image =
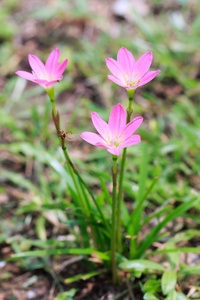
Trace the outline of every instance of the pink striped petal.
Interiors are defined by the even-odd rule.
[[[122,149],[123,148],[127,148],[126,147],[134,145],[140,142],[141,142],[141,137],[138,135],[133,135],[129,137],[125,142],[120,145]]]
[[[46,87],[46,84],[50,83],[49,82],[49,81],[43,79],[39,79],[37,78],[33,81],[38,84],[39,84],[44,87]]]
[[[56,71],[59,65],[59,59],[60,53],[59,49],[56,49],[52,51],[49,55],[46,62],[45,66],[48,73],[51,74],[55,73],[55,69]]]
[[[121,68],[121,67],[117,61],[111,58],[107,58],[106,60],[106,64],[111,73],[116,77],[121,80],[123,80],[123,72]]]
[[[141,86],[147,83],[156,77],[156,75],[160,72],[159,68],[157,71],[150,71],[145,74],[141,79],[137,86]]]
[[[121,135],[123,129],[126,124],[126,112],[124,108],[119,104],[112,109],[112,110],[110,115],[108,124],[110,128],[110,130],[116,133],[118,137],[120,135]]]
[[[39,84],[45,88],[48,88],[49,89],[54,86],[57,81],[58,80],[46,81],[48,80],[36,79],[33,81]]]
[[[111,148],[107,148],[107,151],[114,155],[120,156],[119,155],[122,148],[120,145],[119,147]]]
[[[113,82],[119,85],[119,86],[126,87],[126,84],[124,80],[122,81],[115,77],[111,75],[108,75],[108,79]]]
[[[135,60],[131,52],[126,49],[127,48],[122,47],[118,52],[117,56],[117,60],[119,63],[122,69],[125,73],[127,72],[129,76],[130,76],[133,69],[134,63],[135,65]]]
[[[93,145],[99,146],[102,147],[106,147],[103,143],[104,141],[101,136],[95,133],[91,132],[84,132],[79,136],[87,142]]]
[[[153,56],[151,52],[147,52],[138,59],[135,64],[133,68],[132,75],[132,79],[134,82],[134,78],[138,73],[140,79],[149,69],[152,62]],[[138,75],[137,78],[135,79],[138,79]]]
[[[100,117],[97,113],[93,112],[92,114],[91,112],[91,116],[93,124],[96,129],[102,137],[106,140],[108,140],[110,131],[108,124],[100,118]]]
[[[38,78],[43,79],[47,79],[47,72],[45,67],[41,60],[37,57],[33,55],[28,54],[30,55],[28,55],[29,63],[33,71]]]
[[[61,77],[60,79],[49,81],[45,83],[45,86],[48,88],[50,88],[54,86],[56,82],[57,84],[58,80],[59,80],[63,79]]]
[[[30,81],[34,82],[35,76],[32,74],[28,72],[19,70],[19,71],[16,72],[17,75]]]
[[[124,141],[131,136],[132,136],[132,135],[137,129],[141,124],[143,120],[143,118],[142,117],[138,117],[136,118],[125,126],[124,131],[123,139]]]
[[[65,70],[66,67],[68,62],[68,59],[67,59],[63,61],[58,68],[56,72],[58,75],[62,75]]]

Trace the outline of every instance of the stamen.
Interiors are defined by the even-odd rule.
[[[133,76],[135,77],[141,73],[139,71],[138,73]]]
[[[122,136],[125,132],[124,132],[118,137],[121,138]]]
[[[112,145],[112,143],[104,139],[103,139],[108,145]]]
[[[116,139],[118,139],[118,137],[115,131],[113,131],[115,135]]]
[[[108,139],[109,141],[110,139],[109,134],[109,130],[107,133]]]
[[[124,82],[125,80],[126,85],[128,85],[127,81],[123,73]]]

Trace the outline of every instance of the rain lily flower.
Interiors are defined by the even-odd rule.
[[[59,63],[59,59],[60,53],[59,49],[56,49],[51,52],[46,61],[45,66],[42,62],[38,57],[30,54],[29,55],[28,57],[29,63],[32,69],[32,73],[20,70],[16,72],[17,75],[35,83],[39,84],[46,90],[48,90],[52,88],[56,82],[61,80],[62,79],[62,75],[67,65],[68,61],[68,59],[64,60],[60,65]]]
[[[91,132],[82,132],[81,136],[84,140],[93,145],[105,148],[112,154],[118,156],[120,153],[121,149],[130,146],[140,143],[141,139],[139,135],[133,135],[133,134],[141,124],[143,120],[143,117],[138,117],[133,120],[130,123],[126,124],[126,112],[124,108],[119,104],[112,109],[109,119],[108,124],[100,118],[100,117],[97,113],[93,112],[91,114],[92,121],[94,126],[99,133],[98,134]]]
[[[114,76],[108,74],[108,79],[113,82],[129,90],[134,89],[147,83],[157,76],[160,70],[152,71],[148,71],[152,62],[153,56],[151,52],[148,52],[143,55],[136,61],[135,61],[134,57],[131,52],[126,49],[127,48],[122,47],[118,52],[117,57],[117,61],[112,58],[107,58],[106,63],[107,67]]]

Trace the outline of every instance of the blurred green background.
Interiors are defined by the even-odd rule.
[[[105,58],[110,57],[115,58],[120,47],[126,47],[138,59],[144,52],[153,51],[153,62],[151,69],[158,69],[162,70],[153,81],[136,90],[134,97],[133,117],[141,115],[144,119],[143,125],[137,132],[141,135],[142,143],[128,149],[127,171],[125,177],[125,197],[128,207],[132,207],[133,199],[137,197],[143,143],[147,144],[146,175],[146,182],[142,189],[148,187],[155,175],[159,177],[158,183],[154,188],[149,198],[147,210],[153,211],[159,206],[178,203],[199,195],[200,183],[200,103],[199,99],[200,87],[200,4],[199,0],[154,1],[137,0],[131,1],[120,0],[114,1],[82,0],[66,1],[62,0],[28,1],[2,0],[0,6],[0,124],[1,181],[0,212],[0,240],[3,249],[9,245],[8,252],[3,252],[5,256],[11,253],[27,250],[34,246],[34,237],[44,242],[51,238],[50,245],[64,246],[60,240],[52,240],[59,235],[61,241],[64,231],[62,224],[66,217],[61,207],[67,208],[66,201],[69,201],[68,175],[62,162],[63,158],[51,119],[51,103],[41,87],[16,76],[15,72],[19,69],[29,71],[28,53],[36,55],[44,62],[52,49],[59,48],[61,53],[60,62],[69,57],[69,62],[61,82],[56,85],[56,104],[61,116],[62,129],[73,132],[69,135],[68,148],[72,159],[82,173],[84,179],[96,193],[100,194],[99,176],[103,176],[111,192],[111,163],[110,154],[104,149],[91,146],[80,139],[81,131],[94,131],[90,116],[91,111],[99,113],[103,119],[107,120],[113,106],[120,102],[125,108],[128,104],[126,90],[109,81],[106,76],[110,73],[105,64]],[[200,204],[196,204],[195,208],[184,216],[184,221],[179,222],[171,229],[174,233],[189,228],[198,228]],[[76,246],[75,241],[68,239],[69,246]]]

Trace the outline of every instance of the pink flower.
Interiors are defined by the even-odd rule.
[[[151,52],[148,52],[143,55],[136,61],[135,61],[134,57],[131,52],[126,49],[127,48],[122,47],[118,52],[117,57],[117,61],[112,58],[107,58],[106,61],[107,66],[110,71],[114,76],[108,74],[108,79],[113,82],[127,89],[134,89],[145,84],[153,79],[161,70],[153,71],[148,71],[152,62],[153,57]]]
[[[122,148],[126,148],[126,147],[134,145],[140,142],[141,140],[139,135],[133,135],[133,134],[141,124],[143,120],[143,117],[138,117],[133,120],[130,123],[126,124],[126,113],[123,107],[119,104],[112,109],[110,116],[108,124],[100,118],[100,116],[96,112],[91,113],[92,122],[94,126],[99,133],[98,134],[91,132],[83,132],[80,137],[89,143],[96,146],[107,148],[107,151],[114,155],[118,156]]]
[[[62,79],[62,75],[67,65],[68,61],[68,59],[64,60],[60,65],[59,63],[59,59],[60,53],[59,49],[54,49],[50,54],[47,59],[45,66],[40,59],[36,56],[29,54],[28,59],[29,59],[29,63],[32,69],[32,73],[20,70],[16,72],[17,75],[22,77],[28,80],[39,84],[46,89],[49,89],[54,86],[54,84],[58,81]]]

